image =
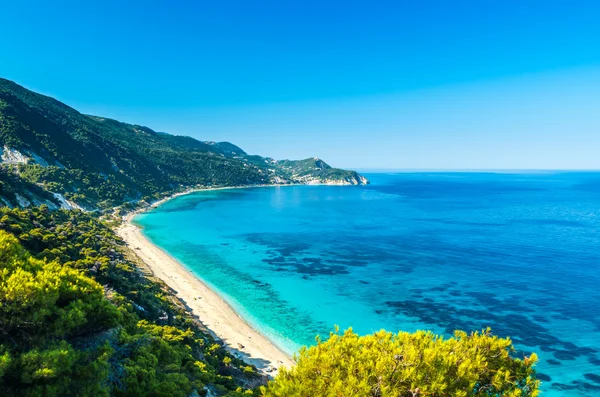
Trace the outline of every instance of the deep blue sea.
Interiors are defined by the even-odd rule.
[[[373,184],[364,187],[298,186],[240,189],[200,192],[177,198],[135,219],[149,239],[172,255],[219,292],[250,322],[283,348],[294,352],[301,344],[312,344],[316,334],[327,336],[335,324],[365,333],[384,328],[390,331],[428,329],[449,335],[456,329],[477,330],[490,326],[496,335],[511,337],[521,353],[537,352],[540,357],[539,372],[545,396],[600,396],[600,173],[537,173],[420,173],[366,174]]]

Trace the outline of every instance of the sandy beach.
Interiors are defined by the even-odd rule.
[[[265,337],[248,324],[216,293],[173,258],[146,239],[139,228],[131,223],[131,219],[138,211],[124,217],[122,225],[118,228],[117,232],[134,252],[141,258],[156,276],[161,279],[171,288],[177,292],[177,296],[187,304],[214,336],[221,340],[229,351],[249,363],[254,365],[262,372],[273,377],[280,366],[289,366],[293,364],[292,358],[276,347]],[[156,202],[150,208],[155,207],[176,196],[189,193],[184,192]]]

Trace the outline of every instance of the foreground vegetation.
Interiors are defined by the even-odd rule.
[[[254,368],[226,352],[193,318],[162,283],[144,274],[132,256],[112,230],[90,215],[77,211],[50,211],[42,205],[29,210],[0,208],[0,396],[174,396],[205,395],[209,390],[218,395],[235,396],[264,382]]]
[[[538,395],[539,381],[535,380],[534,364],[538,358],[534,355],[520,359],[514,359],[511,341],[491,335],[490,329],[480,333],[456,332],[453,338],[445,339],[430,332],[419,331],[413,334],[402,332],[397,334],[381,331],[365,336],[359,336],[350,329],[342,334],[332,333],[327,341],[316,340],[318,345],[300,350],[296,367],[282,370],[276,379],[261,389],[263,396],[326,396],[439,397],[447,396],[464,397],[521,397]]]

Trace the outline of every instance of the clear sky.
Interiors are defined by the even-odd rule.
[[[203,140],[230,141],[253,153],[279,158],[303,158],[316,155],[336,166],[357,168],[462,169],[600,169],[600,2],[571,0],[375,1],[276,0],[272,1],[23,1],[3,2],[0,12],[0,76],[59,99],[83,112],[148,126],[156,130],[193,136]]]

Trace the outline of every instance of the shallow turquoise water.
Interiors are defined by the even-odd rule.
[[[373,185],[362,187],[310,186],[277,187],[200,192],[175,199],[148,213],[135,217],[147,236],[224,295],[243,316],[283,348],[294,352],[301,344],[312,344],[316,334],[327,335],[335,324],[365,333],[380,329],[413,331],[422,328],[449,335],[454,329],[477,330],[490,325],[496,335],[511,336],[522,353],[537,352],[542,359],[538,367],[546,396],[600,396],[600,173],[547,173],[525,174],[460,173],[367,174]]]

